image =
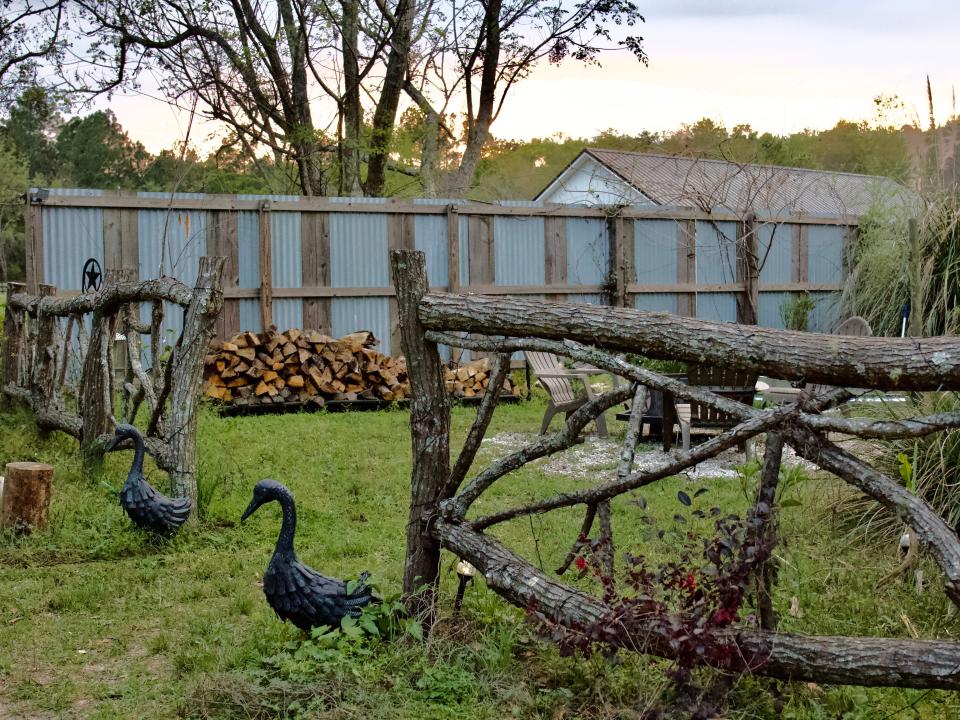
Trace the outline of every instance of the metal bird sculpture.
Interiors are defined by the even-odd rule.
[[[263,591],[269,604],[281,620],[288,621],[305,631],[321,626],[338,627],[343,616],[359,617],[363,607],[375,600],[371,589],[366,583],[368,573],[361,574],[355,588],[349,589],[343,580],[324,576],[298,560],[294,547],[294,538],[296,527],[296,508],[293,496],[287,487],[274,480],[267,479],[259,481],[254,489],[253,498],[241,517],[241,521],[245,520],[263,504],[273,501],[278,501],[282,509],[282,524],[273,555],[263,576]]]
[[[119,494],[120,504],[135,525],[143,529],[162,535],[173,535],[189,517],[192,504],[190,498],[169,498],[160,493],[147,482],[143,475],[143,464],[145,447],[142,436],[134,426],[127,424],[120,424],[116,426],[115,434],[106,447],[106,451],[113,451],[125,438],[133,439],[135,450],[133,462],[126,481]]]

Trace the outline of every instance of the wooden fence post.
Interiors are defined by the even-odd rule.
[[[113,364],[112,360],[113,328],[113,314],[98,307],[92,313],[92,328],[82,366],[78,398],[78,410],[82,421],[80,441],[84,461],[88,468],[102,460],[102,448],[98,442],[99,436],[110,431],[113,412]],[[120,282],[123,276],[121,269],[109,269],[105,271],[101,294]]]
[[[17,382],[18,373],[19,351],[23,326],[21,310],[13,308],[11,301],[12,296],[25,290],[25,285],[18,283],[8,283],[6,293],[6,306],[4,322],[3,345],[2,355],[3,371],[2,377],[4,385]]]
[[[43,298],[56,296],[56,286],[41,283],[38,288],[38,295],[41,302],[37,302],[37,314],[36,318],[37,328],[35,351],[36,355],[31,372],[31,392],[34,397],[34,407],[39,416],[51,409],[55,399],[56,342],[58,327],[55,317],[41,312],[40,307]]]
[[[272,272],[272,250],[271,203],[268,199],[260,202],[259,211],[259,254],[260,288],[259,294],[261,321],[261,331],[266,332],[273,323],[272,307],[273,299]]]
[[[446,209],[446,213],[448,248],[448,293],[460,293],[460,261],[459,214],[458,207],[454,204],[449,204]]]
[[[754,216],[750,214],[740,226],[740,236],[737,249],[740,260],[737,265],[742,277],[737,279],[744,284],[744,291],[738,294],[737,303],[737,323],[753,325],[758,324],[759,300],[759,242],[757,234],[757,228]]]
[[[200,259],[198,274],[191,300],[184,315],[184,323],[182,335],[169,361],[172,365],[171,412],[171,421],[167,430],[170,464],[168,468],[174,495],[192,498],[195,512],[197,496],[196,467],[196,437],[197,409],[202,381],[203,359],[216,332],[216,321],[223,307],[222,274],[226,258],[205,256]]]
[[[412,613],[426,617],[429,626],[434,611],[433,602],[439,576],[440,546],[430,533],[430,518],[424,515],[425,510],[435,507],[441,498],[450,470],[449,440],[450,428],[450,409],[437,345],[426,340],[418,316],[418,305],[429,289],[424,253],[418,251],[399,249],[391,252],[392,277],[396,290],[402,343],[411,390],[411,435],[414,460],[409,521],[407,525],[407,549],[402,586]]]

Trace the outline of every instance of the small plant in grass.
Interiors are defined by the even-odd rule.
[[[780,314],[786,329],[797,331],[807,331],[809,327],[809,318],[810,314],[816,307],[816,300],[807,292],[795,294],[790,300],[782,302],[780,306]]]
[[[303,679],[316,677],[341,666],[345,658],[356,658],[370,655],[378,642],[398,639],[404,635],[418,641],[423,641],[423,627],[418,620],[407,616],[405,606],[398,595],[393,595],[376,604],[365,606],[358,618],[343,616],[339,627],[333,628],[327,626],[315,627],[307,638],[288,642],[283,647],[282,652],[264,661],[265,666],[287,680]],[[347,585],[348,593],[355,589],[349,581]]]

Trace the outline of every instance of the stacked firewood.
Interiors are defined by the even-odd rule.
[[[444,380],[447,391],[455,397],[472,397],[483,394],[488,387],[491,379],[491,366],[487,357],[456,366],[444,366]],[[514,395],[514,389],[512,381],[509,376],[503,381],[502,395]]]
[[[241,332],[225,342],[215,340],[205,359],[205,395],[235,405],[297,402],[323,405],[327,400],[354,401],[358,399],[388,401],[404,399],[409,391],[404,360],[392,358],[376,351],[378,341],[370,331],[355,332],[338,339],[310,330],[291,329],[281,333],[272,328],[266,333]]]

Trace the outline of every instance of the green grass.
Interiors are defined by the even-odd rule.
[[[279,527],[279,507],[267,506],[242,526],[237,522],[256,480],[271,476],[291,486],[299,506],[298,548],[302,559],[325,573],[343,576],[368,568],[384,594],[400,590],[411,460],[405,411],[297,415],[223,419],[206,412],[200,422],[200,482],[204,499],[201,522],[169,541],[155,541],[132,529],[114,499],[126,471],[130,453],[109,457],[97,477],[84,477],[74,441],[59,435],[40,437],[25,411],[0,412],[0,460],[42,460],[57,468],[50,531],[30,537],[0,536],[0,717],[80,718],[264,718],[303,717],[356,718],[636,718],[668,692],[664,662],[641,656],[566,658],[538,638],[521,611],[504,603],[479,581],[468,591],[462,620],[449,618],[455,582],[450,556],[444,560],[442,608],[445,618],[427,644],[407,639],[349,644],[322,652],[272,615],[258,585]],[[835,528],[822,508],[841,491],[832,480],[814,477],[797,488],[802,505],[784,511],[783,524],[789,542],[779,549],[784,562],[776,598],[784,631],[909,636],[904,614],[922,636],[957,637],[960,626],[939,589],[936,568],[924,566],[932,587],[920,596],[896,582],[876,592],[874,582],[895,567],[893,548],[869,546]],[[960,700],[950,693],[785,685],[776,696],[765,681],[743,677],[732,688],[726,717],[865,718],[958,717]],[[617,547],[661,560],[672,556],[671,542],[645,537],[644,512],[666,526],[680,507],[675,494],[691,482],[675,477],[645,489],[647,511],[623,497],[613,504]],[[532,560],[555,568],[573,540],[581,518],[579,509],[504,524],[495,533]],[[477,512],[579,486],[585,481],[545,473],[541,462],[501,481],[478,505]],[[544,405],[537,401],[498,408],[490,432],[530,432],[538,428]],[[747,503],[737,480],[716,480],[700,501],[742,513]],[[474,411],[462,407],[453,411],[456,439],[464,436]],[[802,613],[795,618],[786,611],[795,595]],[[479,462],[488,463],[499,451],[484,447]]]

